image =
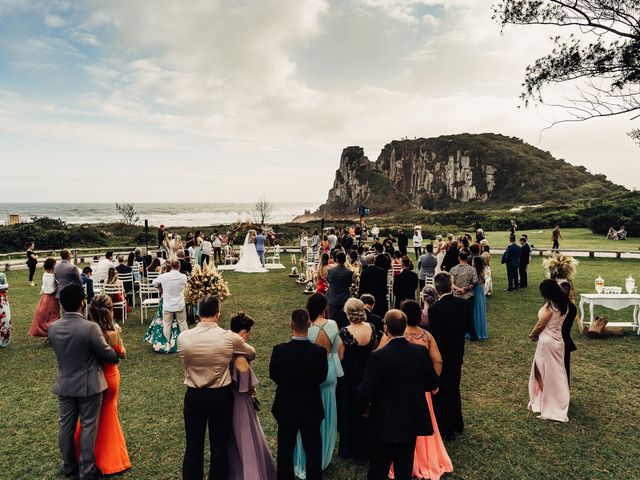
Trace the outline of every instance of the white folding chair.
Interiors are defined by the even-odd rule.
[[[234,254],[233,249],[230,245],[226,245],[223,249],[224,255],[224,264],[227,265],[232,265],[236,263],[237,259]]]
[[[272,253],[270,256],[266,257],[265,262],[268,263],[277,264],[281,263],[280,258],[280,254],[282,250],[282,248],[278,245],[275,246],[271,248]]]
[[[150,285],[160,274],[160,272],[147,271],[147,280]]]
[[[158,307],[160,300],[160,294],[159,290],[155,287],[149,284],[145,283],[141,283],[139,291],[140,306],[141,312],[141,323],[144,323],[145,315],[145,311],[148,309],[155,309]]]
[[[123,288],[119,285],[105,284],[102,293],[110,296],[120,294],[123,300],[119,302],[113,301],[114,312],[117,308],[122,310],[122,317],[123,325],[126,321],[127,311],[127,306],[126,299]]]
[[[392,310],[394,302],[393,289],[393,282],[394,278],[392,269],[387,272],[387,292],[388,308]]]
[[[119,274],[119,278],[122,282],[125,287],[125,295],[129,293],[132,298],[132,307],[134,308],[136,307],[135,292],[135,285],[133,275],[133,273],[129,273],[127,274]],[[131,285],[131,290],[129,291],[126,290],[126,286],[127,284]]]

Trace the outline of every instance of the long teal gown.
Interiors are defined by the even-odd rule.
[[[478,340],[488,339],[486,313],[486,297],[484,289],[484,282],[477,284],[474,288],[474,298],[473,317],[475,330]]]
[[[337,431],[337,409],[336,394],[337,378],[344,375],[340,360],[338,356],[339,336],[339,329],[337,323],[332,320],[328,320],[322,327],[311,325],[308,334],[310,342],[315,342],[321,329],[325,332],[331,343],[331,352],[327,355],[328,367],[328,373],[325,382],[320,386],[323,405],[325,412],[325,417],[320,426],[322,441],[322,469],[325,470],[331,462],[336,441]],[[294,471],[296,476],[302,480],[306,480],[306,458],[300,434],[298,433],[294,456]]]
[[[176,353],[178,348],[177,339],[180,333],[180,329],[176,319],[173,319],[171,327],[170,339],[165,338],[163,330],[163,300],[161,297],[155,316],[143,337],[145,341],[151,344],[154,352],[163,353]]]

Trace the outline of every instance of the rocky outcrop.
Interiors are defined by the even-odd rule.
[[[324,213],[354,213],[357,206],[364,205],[380,213],[407,208],[436,208],[457,203],[501,203],[508,204],[534,202],[539,203],[549,192],[553,192],[552,199],[562,201],[592,185],[599,191],[621,191],[625,188],[613,184],[601,175],[592,175],[582,167],[575,167],[517,139],[494,134],[469,135],[463,134],[426,139],[393,141],[384,147],[376,161],[370,162],[361,147],[351,146],[344,149],[340,159],[340,165],[326,203],[318,211]]]

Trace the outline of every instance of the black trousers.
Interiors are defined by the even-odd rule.
[[[565,345],[564,363],[567,376],[568,383],[570,388],[570,358],[571,352],[566,350],[567,347]]]
[[[372,442],[370,454],[371,454],[367,476],[367,480],[387,480],[391,465],[393,462],[395,478],[397,480],[411,480],[416,440],[415,437],[412,441],[401,443],[392,443]]]
[[[432,396],[434,411],[439,429],[443,436],[447,436],[457,433],[462,433],[464,426],[462,411],[460,389],[461,371],[462,365],[459,360],[451,359],[443,359],[443,367],[440,379],[440,385],[438,393]]]
[[[306,458],[306,476],[307,480],[320,480],[322,477],[322,440],[320,430],[321,422],[313,423],[282,423],[278,422],[278,428],[277,467],[277,480],[294,480],[294,461],[293,457],[298,431],[300,432]]]
[[[220,264],[222,263],[222,259],[221,255],[222,249],[221,247],[215,247],[213,248],[214,252],[214,262],[217,258],[218,263]]]
[[[28,262],[27,264],[29,271],[29,282],[32,282],[35,274],[37,263],[38,262]]]
[[[554,250],[558,250],[559,248],[559,243],[558,239],[554,239],[552,249]]]
[[[507,265],[508,288],[510,290],[517,289],[519,285],[518,278],[518,271],[519,267],[515,267],[510,265]]]
[[[523,288],[528,286],[528,264],[521,264],[518,268],[520,277],[519,286]]]
[[[418,260],[422,253],[422,247],[414,247],[415,254],[416,258],[416,260]]]
[[[230,387],[221,388],[188,388],[184,401],[184,412],[186,447],[183,464],[183,480],[203,480],[205,435],[208,424],[209,431],[210,455],[209,480],[227,480],[229,476],[228,443],[232,432],[233,395]]]
[[[208,254],[201,254],[200,266],[202,267],[204,264],[205,263],[209,263],[210,257]]]

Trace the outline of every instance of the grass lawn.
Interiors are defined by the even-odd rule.
[[[640,337],[628,333],[624,338],[593,341],[580,337],[574,329],[578,351],[573,354],[572,397],[569,424],[539,421],[526,408],[528,398],[527,383],[535,346],[527,337],[541,303],[536,284],[544,278],[540,259],[530,266],[530,289],[506,294],[504,270],[494,261],[495,294],[488,302],[489,341],[468,345],[463,372],[462,391],[466,430],[456,441],[446,444],[456,472],[445,478],[472,480],[509,479],[626,479],[640,478]],[[57,419],[57,399],[51,392],[55,371],[54,352],[39,339],[29,338],[27,334],[40,289],[27,287],[27,271],[13,271],[8,274],[13,322],[13,339],[9,348],[0,349],[0,435],[3,450],[0,460],[0,479],[63,479],[56,437]],[[182,370],[177,356],[156,354],[141,339],[147,325],[141,326],[138,312],[132,314],[123,329],[128,355],[121,365],[122,382],[119,409],[133,468],[119,478],[140,480],[179,479],[184,445],[182,406],[184,392]],[[270,412],[274,389],[266,371],[272,345],[289,339],[288,318],[291,309],[305,305],[306,297],[284,271],[258,275],[227,273],[233,296],[223,304],[223,326],[233,311],[244,310],[257,320],[252,340],[259,353],[254,366],[261,383],[258,391],[264,407],[260,418],[271,447],[275,451],[276,426]],[[593,292],[593,279],[601,274],[609,285],[624,286],[624,279],[631,274],[640,280],[640,260],[593,259],[580,261],[576,283],[577,292]],[[340,461],[337,456],[324,477],[331,480],[365,479],[366,465]],[[631,316],[630,310],[609,313],[612,320]],[[579,240],[581,232],[566,232],[566,243]]]
[[[617,241],[607,240],[604,235],[597,235],[585,228],[560,229],[563,238],[560,242],[560,249],[568,249],[572,248],[582,250],[611,251],[619,251],[638,252],[640,245],[640,238],[635,237],[631,237],[623,241]],[[552,228],[542,230],[518,230],[517,234],[527,234],[534,247],[541,248],[551,248],[553,243],[551,237]],[[486,233],[487,240],[492,247],[501,248],[508,245],[509,233],[506,231],[502,232],[490,232]]]

